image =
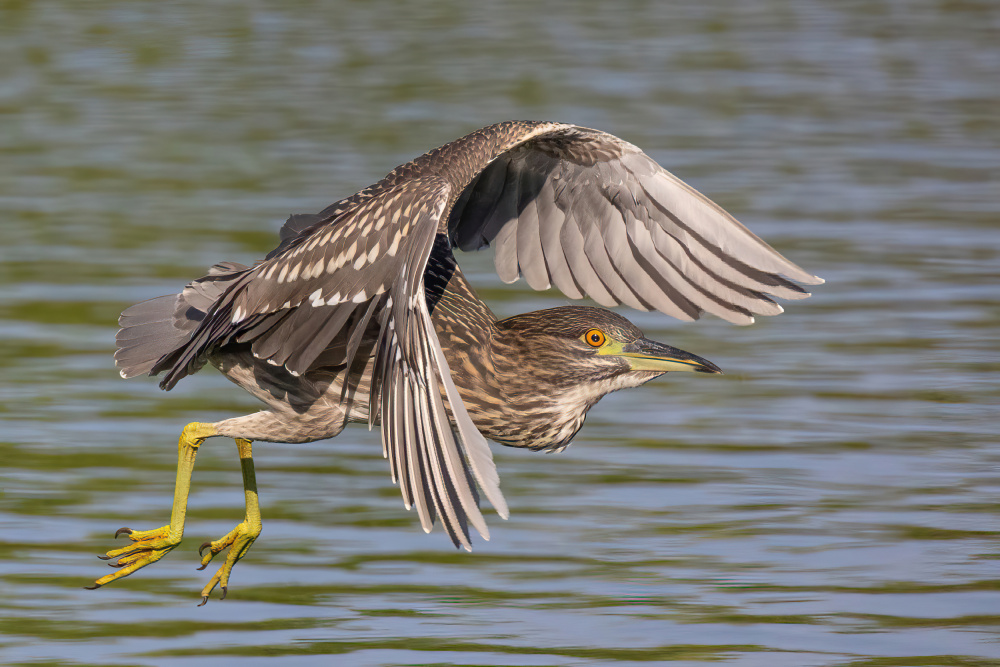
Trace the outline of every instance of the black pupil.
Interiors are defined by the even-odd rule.
[[[591,334],[591,340],[595,343],[601,342],[600,341],[600,334],[599,334],[595,332]]]

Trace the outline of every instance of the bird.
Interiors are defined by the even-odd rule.
[[[233,566],[246,555],[262,528],[252,449],[252,442],[301,443],[336,437],[349,422],[378,427],[391,478],[427,533],[438,519],[455,546],[471,550],[470,526],[486,540],[490,534],[480,506],[480,491],[503,519],[510,515],[488,441],[536,451],[561,452],[579,431],[589,410],[607,393],[641,385],[672,370],[716,374],[722,369],[702,357],[649,339],[629,320],[608,308],[622,305],[690,321],[708,313],[741,326],[783,310],[774,298],[801,299],[810,295],[802,286],[824,282],[779,254],[716,204],[660,166],[636,146],[611,134],[571,124],[545,121],[507,121],[484,127],[397,167],[378,182],[313,214],[292,214],[281,228],[277,247],[251,266],[222,261],[177,293],[138,303],[121,312],[115,360],[122,378],[162,375],[162,390],[209,364],[263,403],[263,409],[250,415],[185,426],[179,439],[177,477],[170,523],[152,530],[119,529],[131,542],[100,556],[118,569],[87,588],[98,588],[159,560],[182,541],[194,457],[204,440],[217,436],[235,439],[244,479],[245,519],[224,537],[200,545],[201,569],[225,550],[225,561],[200,592],[203,606],[217,585],[225,599]],[[556,289],[571,300],[589,297],[600,306],[562,306],[499,319],[476,293],[458,266],[455,250],[469,252],[492,246],[496,271],[506,284],[523,277],[533,290]]]

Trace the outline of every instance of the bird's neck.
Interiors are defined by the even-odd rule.
[[[484,436],[506,445],[541,450],[562,450],[582,425],[587,412],[600,398],[583,383],[573,383],[558,359],[537,369],[526,369],[515,360],[532,357],[517,346],[524,343],[517,334],[497,326],[496,317],[472,289],[455,263],[452,254],[433,252],[425,276],[425,287],[433,323],[457,388],[474,422]]]
[[[588,411],[604,396],[592,383],[573,377],[566,365],[565,358],[555,354],[547,358],[544,350],[532,347],[518,332],[506,329],[501,322],[495,329],[491,345],[495,382],[503,396],[504,414],[488,437],[507,445],[535,450],[560,451],[566,447],[582,426]],[[525,360],[530,360],[530,366],[525,366]]]

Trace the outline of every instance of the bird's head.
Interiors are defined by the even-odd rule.
[[[638,386],[666,372],[681,371],[708,373],[722,373],[721,369],[711,362],[688,352],[645,338],[640,329],[623,317],[609,310],[590,307],[567,306],[518,315],[497,323],[503,345],[511,347],[510,357],[523,366],[526,382],[545,378],[557,389],[563,388],[592,389],[595,401],[607,393],[621,388]]]

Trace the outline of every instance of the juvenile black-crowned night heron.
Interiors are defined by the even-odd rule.
[[[632,323],[610,311],[588,307],[560,307],[498,320],[463,277],[452,252],[494,246],[496,271],[506,283],[523,276],[534,290],[554,286],[571,299],[588,296],[603,306],[626,305],[693,321],[704,311],[741,325],[782,310],[768,295],[795,300],[809,295],[797,285],[823,282],[784,258],[712,202],[670,174],[632,144],[600,131],[553,122],[507,122],[484,128],[397,167],[381,181],[315,214],[293,215],[280,230],[280,245],[254,266],[220,263],[176,294],[136,304],[122,313],[116,358],[122,377],[163,373],[163,390],[209,363],[267,405],[261,412],[217,422],[188,424],[182,434],[171,523],[149,531],[118,530],[132,542],[103,556],[120,569],[96,581],[95,589],[154,562],[178,545],[183,533],[190,479],[197,449],[210,436],[234,437],[241,459],[246,497],[246,519],[225,537],[203,545],[202,567],[228,547],[227,560],[202,591],[202,605],[217,584],[226,592],[231,569],[255,541],[261,527],[250,441],[301,443],[337,436],[348,421],[380,426],[384,453],[407,508],[414,507],[426,532],[438,517],[455,545],[470,548],[468,524],[488,540],[488,530],[478,505],[477,484],[501,517],[509,515],[486,438],[511,446],[553,451],[564,449],[580,428],[589,409],[610,391],[642,384],[669,371],[721,372],[711,361],[647,339]]]

